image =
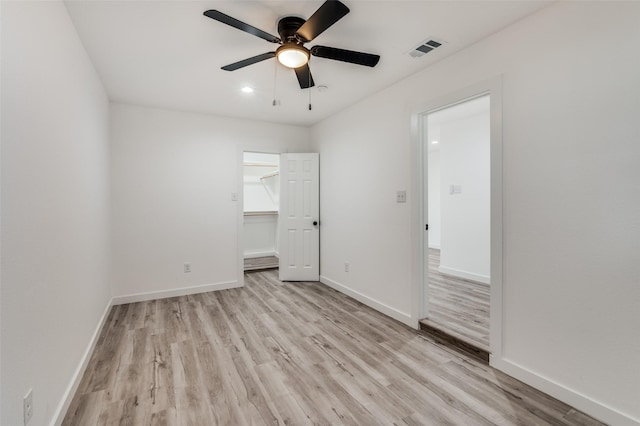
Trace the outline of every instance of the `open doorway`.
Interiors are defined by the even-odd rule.
[[[490,351],[491,235],[491,136],[490,94],[478,97],[431,111],[422,116],[423,139],[424,201],[424,223],[428,225],[428,232],[424,242],[424,302],[427,314],[420,322],[422,327],[432,330],[467,348],[481,352],[487,357]]]
[[[249,152],[243,152],[243,245],[244,271],[251,271],[278,268],[279,259],[278,229],[280,178],[280,154]]]

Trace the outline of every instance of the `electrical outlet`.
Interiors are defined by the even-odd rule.
[[[345,262],[344,264],[344,268],[345,272],[349,272],[349,262]]]
[[[406,197],[407,195],[405,190],[398,190],[397,193],[396,202],[399,203],[406,203]]]
[[[191,271],[191,263],[184,263],[184,273],[190,273]]]
[[[24,425],[26,426],[29,422],[31,419],[33,415],[33,390],[29,389],[23,400],[24,421]]]

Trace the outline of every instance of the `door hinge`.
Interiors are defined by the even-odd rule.
[[[425,230],[428,230],[428,224],[425,224]]]

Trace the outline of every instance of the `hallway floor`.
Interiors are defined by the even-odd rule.
[[[443,331],[469,343],[483,350],[489,351],[489,323],[490,301],[490,286],[487,284],[443,274],[439,272],[438,268],[440,264],[440,250],[430,248],[428,257],[429,265],[429,315],[427,319],[431,326],[435,326]]]

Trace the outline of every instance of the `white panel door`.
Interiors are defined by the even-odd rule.
[[[317,153],[281,154],[280,169],[281,178],[279,224],[280,245],[279,254],[279,277],[281,281],[319,281],[319,157]]]

